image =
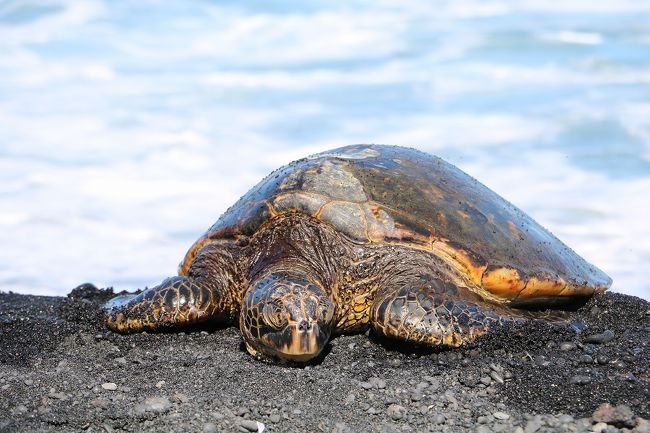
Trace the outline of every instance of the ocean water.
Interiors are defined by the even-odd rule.
[[[613,290],[650,298],[650,1],[592,0],[406,1],[402,0],[270,2],[260,1],[214,1],[0,0],[0,290],[61,295],[84,281],[125,290],[151,285],[174,273],[187,248],[232,203],[271,170],[294,159],[322,150],[353,143],[385,143],[407,145],[438,155],[454,163],[520,207],[614,279]]]

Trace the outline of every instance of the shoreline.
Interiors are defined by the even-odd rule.
[[[650,302],[614,292],[595,296],[571,315],[589,326],[582,333],[538,323],[508,327],[482,337],[472,346],[446,350],[413,350],[363,334],[334,338],[318,363],[302,368],[264,364],[246,354],[236,327],[214,329],[208,325],[186,332],[118,335],[103,328],[98,307],[113,291],[85,287],[78,288],[65,298],[0,293],[0,432],[27,431],[74,431],[97,432],[141,431],[254,431],[279,432],[319,431],[330,432],[401,431],[551,432],[570,431],[650,431],[644,420],[650,418]]]

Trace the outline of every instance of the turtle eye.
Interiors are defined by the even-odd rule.
[[[287,321],[286,313],[284,315],[284,309],[279,305],[275,303],[269,303],[263,306],[262,315],[265,322],[269,325],[275,328],[281,328],[286,325]]]

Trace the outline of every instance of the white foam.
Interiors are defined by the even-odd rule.
[[[142,14],[136,3],[111,3],[101,0],[50,0],[48,6],[29,0],[2,3],[0,12],[0,164],[0,289],[62,294],[84,280],[124,289],[154,284],[175,272],[176,265],[192,242],[232,203],[271,170],[300,157],[353,143],[381,142],[413,146],[448,157],[543,222],[577,251],[613,275],[616,289],[638,294],[648,287],[644,267],[649,260],[647,196],[649,173],[637,172],[621,178],[581,168],[556,147],[571,125],[610,124],[621,131],[620,144],[628,154],[650,162],[650,107],[641,98],[650,80],[650,69],[636,50],[648,37],[638,25],[650,9],[649,2],[571,0],[559,3],[532,0],[415,2],[390,0],[344,4],[317,2],[304,10],[264,13],[249,4],[222,6],[211,3],[152,2],[156,13]],[[520,157],[515,143],[527,143],[525,159]],[[22,8],[37,8],[31,18]],[[612,21],[622,36],[613,37]]]
[[[557,32],[546,34],[545,36],[548,40],[557,41],[565,43],[572,44],[594,45],[599,44],[603,42],[603,38],[600,34],[596,33],[585,32],[581,32],[566,30],[564,31]]]

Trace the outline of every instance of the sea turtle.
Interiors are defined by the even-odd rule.
[[[361,332],[370,327],[381,336],[426,345],[461,346],[499,324],[527,320],[532,315],[518,308],[531,304],[546,305],[607,290],[612,281],[605,273],[587,262],[522,211],[461,170],[439,158],[409,148],[378,145],[352,145],[300,159],[271,173],[222,215],[212,227],[194,243],[179,266],[178,275],[140,293],[115,297],[105,305],[108,327],[121,333],[164,329],[206,321],[239,324],[247,350],[259,359],[305,362],[317,356],[333,334]]]

